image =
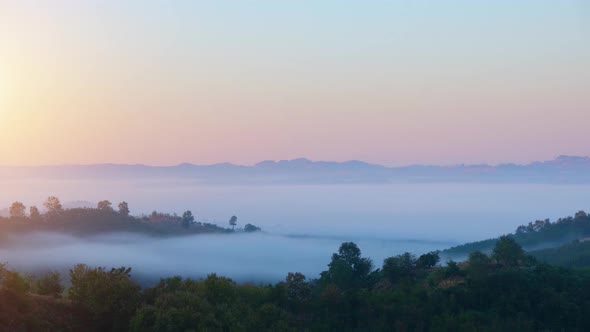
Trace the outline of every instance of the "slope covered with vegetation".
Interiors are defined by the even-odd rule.
[[[539,250],[546,248],[557,247],[569,243],[573,241],[590,237],[590,217],[585,211],[578,211],[573,217],[559,218],[556,222],[552,222],[548,219],[531,222],[527,225],[522,225],[517,228],[515,232],[509,235],[527,251]],[[457,246],[444,250],[442,255],[453,257],[466,257],[470,252],[479,251],[490,253],[498,239],[494,238],[481,241],[473,242]]]
[[[554,265],[569,267],[590,267],[590,241],[576,241],[559,247],[540,250],[530,252],[531,255],[539,261]]]
[[[148,288],[142,288],[127,267],[113,268],[93,267],[82,264],[74,266],[66,277],[55,272],[40,276],[23,275],[0,263],[0,330],[15,331],[289,331],[549,331],[557,330],[578,331],[590,330],[590,270],[559,267],[547,263],[569,266],[585,265],[590,255],[588,242],[573,243],[556,249],[526,253],[522,245],[533,247],[540,243],[564,241],[568,238],[585,238],[590,222],[588,215],[581,211],[573,217],[561,219],[554,223],[542,221],[519,227],[516,233],[491,240],[461,247],[467,258],[462,264],[450,261],[441,266],[439,252],[431,252],[417,257],[409,253],[389,257],[378,264],[362,254],[354,242],[343,243],[316,280],[294,271],[277,284],[239,284],[228,278],[214,274],[198,280],[169,277]],[[26,216],[23,205],[11,205],[11,217],[0,221],[0,231],[23,232],[38,230],[62,231],[80,235],[117,231],[145,232],[151,234],[186,234],[210,231],[229,232],[233,230],[197,223],[189,210],[181,216],[156,213],[138,218],[130,216],[126,204],[121,203],[116,212],[107,201],[100,202],[95,209],[62,209],[58,200],[50,198],[46,204],[47,212],[42,214],[32,208]],[[235,226],[238,218],[232,217],[228,225]],[[260,230],[252,225],[245,225],[251,231]],[[471,251],[479,246],[487,251]]]
[[[28,213],[25,206],[19,202],[14,202],[9,209],[10,217],[0,217],[0,238],[16,233],[39,232],[45,231],[50,232],[55,232],[80,236],[90,236],[103,233],[124,232],[131,232],[157,236],[194,234],[205,233],[232,233],[237,223],[237,216],[232,216],[227,224],[232,228],[225,228],[209,223],[197,221],[195,217],[189,209],[180,216],[174,214],[162,213],[154,211],[150,214],[137,217],[130,214],[129,207],[125,201],[118,204],[118,209],[113,208],[111,202],[105,200],[98,203],[96,208],[82,208],[64,209],[57,197],[49,197],[44,205],[47,212],[42,214],[36,206],[30,206]],[[242,230],[246,232],[256,232],[262,229],[250,224],[246,224]]]
[[[70,287],[64,290],[56,273],[37,279],[21,275],[4,267],[0,271],[3,295],[0,299],[11,299],[0,307],[0,327],[9,327],[13,330],[27,330],[31,324],[26,320],[34,315],[36,323],[48,330],[74,330],[78,326],[85,326],[87,331],[371,331],[582,331],[590,329],[590,275],[586,271],[561,268],[535,262],[511,237],[500,237],[490,255],[479,252],[472,253],[466,262],[459,264],[452,262],[440,267],[438,252],[433,252],[416,257],[408,253],[387,258],[377,270],[371,259],[363,256],[355,243],[343,243],[318,279],[309,280],[301,273],[289,273],[283,281],[276,284],[238,284],[230,279],[212,274],[200,281],[175,277],[163,279],[153,287],[141,289],[133,279],[128,268],[108,269],[77,265],[69,271]],[[33,306],[23,307],[18,304],[32,302]],[[11,315],[7,310],[18,310],[19,314]],[[41,295],[45,300],[37,300]]]

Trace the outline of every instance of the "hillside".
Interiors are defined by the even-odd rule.
[[[559,218],[556,222],[552,222],[548,219],[531,222],[527,225],[522,225],[518,227],[514,233],[508,234],[527,251],[532,251],[557,247],[590,236],[590,217],[585,211],[579,211],[572,217]],[[459,257],[463,258],[472,252],[477,251],[488,253],[492,250],[496,243],[498,238],[489,239],[468,243],[450,248],[442,251],[442,255],[453,257]]]
[[[534,251],[530,252],[529,254],[536,258],[539,262],[566,267],[590,267],[590,241],[577,241],[558,247]]]
[[[148,215],[136,216],[130,216],[127,202],[120,202],[118,210],[113,209],[110,202],[105,200],[98,203],[98,208],[79,207],[75,208],[63,208],[57,197],[50,197],[44,205],[49,207],[47,212],[41,214],[36,207],[31,207],[28,214],[25,206],[19,202],[14,202],[10,207],[11,217],[0,217],[0,245],[11,245],[12,235],[40,232],[50,232],[83,237],[111,233],[133,233],[154,236],[176,236],[207,233],[233,233],[238,220],[236,216],[232,216],[227,224],[233,228],[226,228],[210,223],[197,221],[191,211],[185,211],[182,216],[154,211]],[[235,228],[237,232],[257,232],[262,230],[258,227],[251,224],[246,224],[242,227]],[[54,207],[48,202],[53,202]]]
[[[34,232],[53,232],[81,236],[89,236],[106,233],[124,232],[137,233],[158,236],[194,234],[201,233],[228,233],[232,230],[207,223],[193,222],[186,227],[182,227],[182,217],[161,213],[153,213],[148,216],[138,218],[130,216],[124,216],[114,211],[102,211],[98,209],[85,208],[65,209],[57,215],[46,216],[43,220],[33,221],[28,218],[23,219],[13,218],[0,218],[0,234],[4,235]]]
[[[362,255],[360,248],[353,242],[345,243],[334,253],[318,279],[309,280],[301,273],[288,273],[284,280],[275,284],[241,284],[213,273],[202,279],[165,278],[151,287],[143,288],[132,278],[130,268],[103,268],[78,264],[70,270],[68,287],[65,291],[59,275],[55,273],[34,278],[13,271],[0,264],[0,330],[5,331],[219,331],[499,331],[582,331],[590,329],[589,304],[590,288],[588,270],[559,268],[529,260],[522,248],[509,237],[501,237],[492,255],[476,254],[463,264],[451,263],[440,267],[438,251],[417,256],[407,253],[386,258],[382,264]],[[46,295],[64,298],[55,299]]]
[[[91,324],[91,313],[79,305],[73,303],[69,300],[50,296],[46,296],[30,293],[22,294],[13,290],[0,287],[0,331],[61,331],[65,332],[72,331],[96,331]]]

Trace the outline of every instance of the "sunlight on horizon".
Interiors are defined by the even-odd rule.
[[[109,2],[23,2],[1,3],[0,49],[0,164],[21,165],[116,162],[167,165],[188,162],[199,164],[226,162],[249,164],[268,159],[360,160],[387,165],[525,162],[550,159],[560,154],[590,155],[585,134],[590,97],[587,92],[590,79],[588,8],[578,1],[521,3],[501,2],[485,5],[462,0],[454,4],[390,2],[343,6],[330,3],[265,4],[259,12],[256,4],[232,4],[232,11],[221,4],[146,2],[140,5]]]
[[[407,1],[147,0],[0,0],[0,331],[372,331],[590,331],[590,183],[590,0]]]

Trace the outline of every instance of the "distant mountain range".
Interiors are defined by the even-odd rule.
[[[208,183],[260,183],[264,184],[275,183],[295,183],[314,184],[343,183],[385,183],[408,182],[519,182],[542,183],[590,183],[590,157],[568,156],[562,155],[552,160],[521,165],[513,164],[487,165],[456,165],[450,166],[414,165],[399,167],[389,167],[358,161],[336,162],[312,161],[304,158],[278,161],[264,161],[252,166],[246,166],[224,163],[209,165],[197,165],[185,163],[174,166],[157,166],[114,164],[74,165],[23,167],[0,167],[0,177],[29,177],[81,179],[86,178],[132,179],[141,178],[183,178]]]

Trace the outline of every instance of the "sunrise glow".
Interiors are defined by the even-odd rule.
[[[249,165],[261,160],[303,157],[327,160],[359,159],[390,165],[417,163],[432,164],[522,162],[551,158],[561,154],[590,154],[585,134],[590,105],[590,47],[588,41],[590,11],[583,1],[527,1],[517,4],[505,0],[489,5],[467,1],[448,3],[383,2],[342,6],[337,2],[280,5],[259,0],[262,11],[252,10],[253,4],[226,2],[209,3],[144,1],[140,7],[120,2],[67,1],[45,2],[2,2],[2,44],[0,48],[0,164],[15,165],[112,162],[157,164],[235,162]]]

